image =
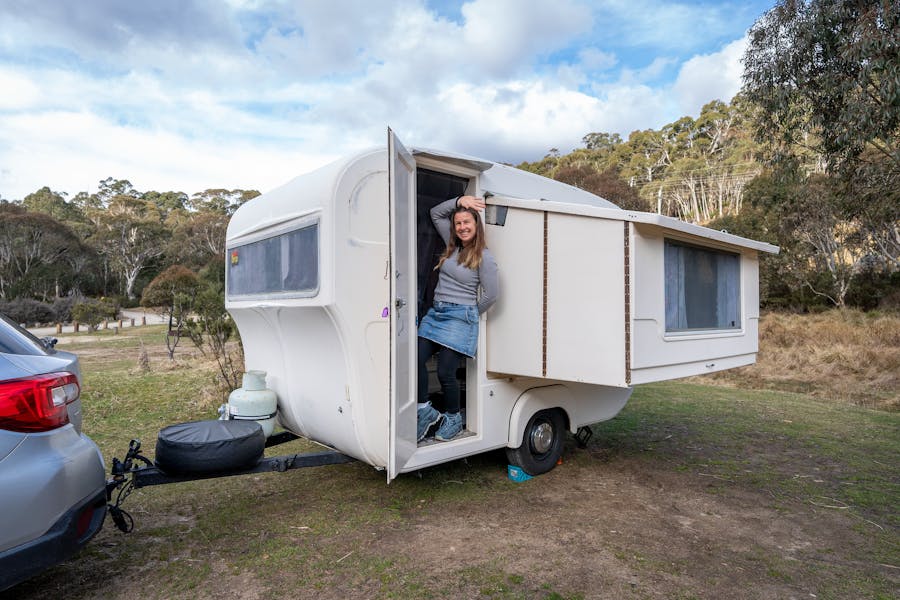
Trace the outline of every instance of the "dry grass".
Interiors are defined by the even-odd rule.
[[[875,409],[900,411],[900,316],[847,310],[834,310],[814,315],[767,313],[760,319],[760,351],[755,365],[714,375],[703,379],[740,386],[795,391]]]

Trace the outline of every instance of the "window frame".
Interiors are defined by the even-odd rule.
[[[664,338],[674,338],[683,339],[687,337],[724,337],[739,336],[744,334],[744,320],[745,310],[743,294],[744,280],[744,271],[743,256],[740,251],[713,246],[703,245],[672,237],[665,236],[663,240],[663,330]],[[735,295],[736,318],[734,327],[700,327],[673,329],[669,329],[668,300],[668,263],[666,259],[666,250],[669,245],[696,251],[706,252],[712,255],[722,255],[736,258],[736,267],[735,282],[737,287]]]
[[[226,268],[225,297],[227,302],[238,302],[252,300],[279,299],[301,299],[312,298],[318,295],[322,287],[322,222],[320,214],[285,224],[273,229],[269,229],[226,246]],[[315,227],[316,241],[316,274],[315,287],[307,290],[293,290],[268,292],[234,293],[230,292],[231,272],[231,254],[234,250],[284,236],[311,227]]]

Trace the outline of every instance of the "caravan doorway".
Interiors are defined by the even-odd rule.
[[[417,278],[417,324],[432,305],[434,292],[439,277],[435,267],[446,246],[432,223],[430,212],[433,207],[446,200],[473,192],[470,179],[466,177],[444,173],[419,167],[416,173],[416,226]],[[444,412],[443,397],[437,376],[436,358],[432,357],[428,364],[429,382],[428,386],[429,398],[438,411]],[[457,371],[457,378],[460,388],[460,406],[465,423],[466,399],[467,361],[461,358]]]

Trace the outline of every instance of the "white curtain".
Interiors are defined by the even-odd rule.
[[[665,305],[666,331],[740,328],[740,259],[738,255],[667,242],[664,247]]]
[[[685,248],[671,244],[666,243],[664,256],[665,290],[666,330],[678,330],[688,328],[685,291]]]
[[[722,253],[716,255],[717,277],[717,296],[716,300],[717,326],[721,328],[740,328],[739,295],[740,288],[739,281],[739,257]]]
[[[313,225],[277,236],[230,249],[228,253],[228,296],[290,292],[307,295],[318,288],[318,225]]]

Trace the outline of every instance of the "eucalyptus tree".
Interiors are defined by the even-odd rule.
[[[199,211],[208,211],[215,212],[230,216],[244,203],[253,198],[260,195],[260,191],[238,189],[230,190],[219,188],[209,189],[193,194],[190,200],[189,204],[192,209]]]
[[[756,107],[756,129],[759,139],[766,143],[770,160],[788,170],[809,161],[809,154],[817,155],[829,177],[825,185],[821,178],[810,180],[806,195],[813,194],[815,206],[806,205],[801,208],[812,216],[822,211],[837,215],[838,226],[829,219],[809,219],[825,228],[839,227],[853,235],[839,235],[839,247],[822,246],[817,261],[829,264],[839,255],[861,259],[869,255],[877,257],[884,269],[890,272],[900,268],[900,138],[900,5],[886,0],[781,0],[755,23],[749,34],[749,45],[744,57],[744,94]],[[847,276],[829,268],[833,278],[829,295],[840,305],[846,294]],[[835,231],[821,231],[815,235],[822,239],[836,236]]]
[[[39,296],[45,299],[61,296],[72,291],[79,291],[78,279],[85,274],[75,267],[90,263],[90,252],[68,226],[49,215],[38,211],[30,211],[16,204],[1,204],[0,209],[0,297],[9,298],[20,296]]]
[[[168,228],[164,225],[160,211],[154,203],[126,194],[109,197],[104,208],[96,208],[91,211],[92,220],[97,224],[97,232],[91,241],[108,260],[111,268],[120,278],[124,294],[130,299],[136,298],[135,284],[139,275],[151,262],[164,254],[167,240],[171,234]]]
[[[61,222],[67,223],[84,221],[84,215],[79,206],[66,200],[64,192],[56,192],[45,186],[40,189],[26,196],[22,202],[23,206],[32,212],[41,212],[49,215]]]
[[[900,165],[900,4],[885,0],[781,0],[754,24],[749,33],[749,45],[744,57],[744,92],[749,100],[759,106],[757,125],[761,139],[769,142],[775,158],[792,157],[798,149],[811,147],[825,156],[832,170],[851,165],[862,157],[864,150],[870,149],[895,165]]]

